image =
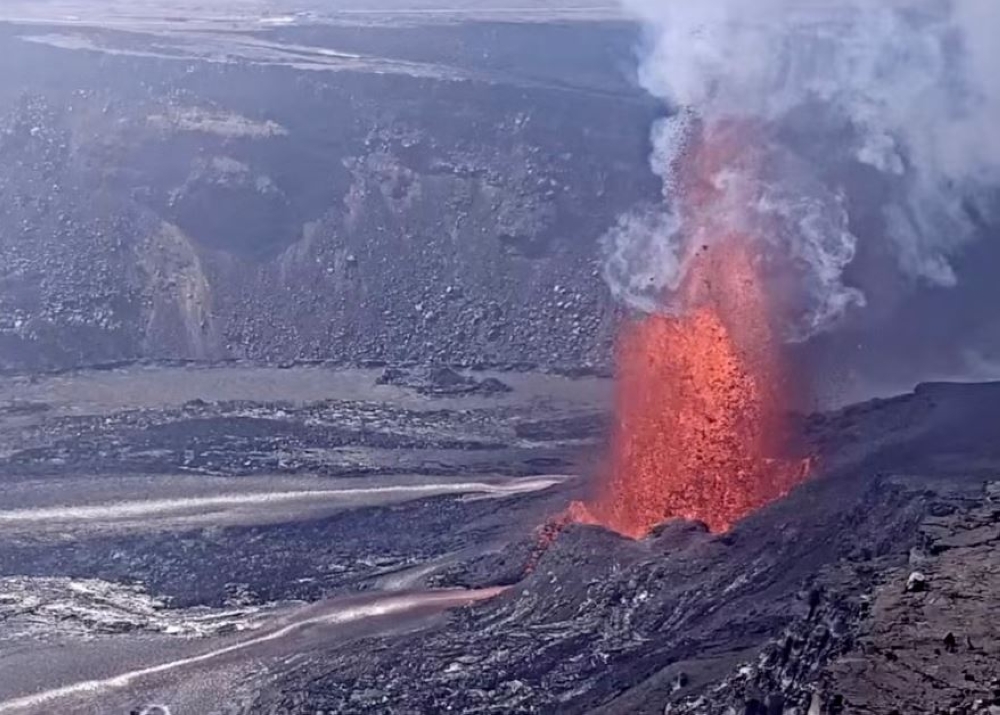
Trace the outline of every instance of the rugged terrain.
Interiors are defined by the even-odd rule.
[[[258,22],[252,13],[225,25],[144,15],[141,7],[132,14],[8,12],[0,33],[4,82],[0,102],[0,369],[57,369],[137,359],[378,360],[504,364],[527,362],[555,365],[606,364],[615,312],[600,278],[599,237],[636,201],[657,199],[659,188],[647,165],[649,122],[663,110],[631,84],[627,64],[636,30],[623,22],[590,20],[513,24],[494,21],[436,22]]]
[[[602,280],[600,238],[623,212],[661,197],[648,163],[650,123],[664,111],[633,86],[635,30],[601,2],[346,2],[219,1],[174,3],[11,0],[0,9],[0,504],[0,714],[552,713],[709,715],[996,714],[1000,708],[997,544],[1000,537],[1000,385],[926,384],[912,394],[804,417],[799,424],[815,466],[809,482],[720,535],[698,523],[668,522],[639,542],[580,525],[542,533],[602,468],[612,400],[608,363],[619,314]],[[945,372],[972,355],[990,373],[990,352],[970,352],[967,334],[995,344],[993,243],[970,248],[960,289],[922,293],[909,314],[876,336],[855,324],[798,349],[827,398],[871,393],[870,383],[827,380],[882,365],[895,388],[928,366]],[[888,322],[895,307],[875,293],[872,312]]]
[[[216,684],[239,673],[262,675],[267,660],[307,652],[332,633],[370,634],[384,615],[389,631],[409,627],[477,594],[426,589],[434,573],[503,548],[510,539],[525,540],[583,487],[578,464],[599,449],[606,423],[607,379],[539,374],[301,368],[226,367],[134,367],[7,379],[0,387],[0,536],[0,712],[43,712],[50,701],[35,695],[71,688],[51,702],[89,712],[125,712],[149,702],[168,702],[175,713],[205,713],[222,706],[243,687]],[[155,672],[112,684],[96,699],[69,697],[89,689],[78,684],[147,668]],[[193,658],[198,668],[171,665]],[[513,564],[513,577],[520,577],[523,564]]]
[[[987,713],[1000,706],[996,588],[1000,583],[995,554],[1000,531],[996,462],[998,386],[928,385],[912,395],[809,420],[808,429],[823,455],[823,468],[810,483],[719,537],[696,524],[672,523],[642,542],[627,541],[592,527],[572,527],[561,535],[529,576],[502,596],[456,614],[447,627],[400,638],[376,639],[344,651],[332,647],[320,657],[293,664],[249,710],[255,712],[697,713],[706,715],[772,713]],[[490,583],[489,569],[474,568],[467,583]]]
[[[569,526],[544,550],[538,529],[582,493],[603,448],[610,381],[539,374],[184,366],[93,371],[7,381],[2,391],[4,508],[0,512],[0,638],[3,642],[0,712],[113,713],[164,703],[173,713],[458,712],[551,713],[987,713],[999,703],[996,543],[1000,533],[996,452],[1000,385],[925,385],[914,394],[805,418],[802,427],[818,464],[808,483],[719,536],[697,523],[669,522],[647,539],[632,542],[594,527]],[[442,608],[487,599],[443,616]]]

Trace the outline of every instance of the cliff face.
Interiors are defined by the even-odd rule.
[[[0,276],[0,367],[51,368],[138,358],[368,359],[572,363],[606,358],[613,311],[599,276],[597,241],[619,213],[659,191],[646,165],[648,125],[658,110],[603,64],[608,54],[627,53],[631,37],[626,27],[603,27],[604,42],[588,44],[592,27],[539,26],[527,34],[476,24],[449,27],[197,35],[7,26],[0,32],[5,76],[15,78],[0,95],[0,244],[5,258]],[[591,65],[553,66],[545,54],[575,42],[592,49]]]

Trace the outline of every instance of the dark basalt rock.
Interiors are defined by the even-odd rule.
[[[479,395],[486,396],[506,393],[512,391],[511,387],[495,377],[478,378],[463,374],[448,366],[436,366],[427,368],[405,369],[394,367],[386,368],[375,382],[380,385],[391,385],[413,389],[419,394],[432,397],[450,397],[468,395]]]
[[[941,388],[902,398],[825,417],[812,436],[829,468],[783,500],[757,512],[723,538],[707,533],[703,525],[671,521],[640,542],[626,540],[595,527],[567,527],[523,579],[494,601],[455,612],[449,624],[412,635],[366,642],[293,665],[263,690],[247,712],[266,713],[277,707],[296,713],[322,711],[372,713],[464,712],[469,713],[668,713],[672,715],[830,715],[849,712],[988,713],[1000,672],[997,648],[1000,643],[1000,573],[993,551],[1000,542],[1000,513],[991,501],[998,489],[979,475],[1000,468],[993,446],[1000,415],[995,386]],[[441,583],[473,586],[511,581],[516,561],[532,550],[528,543],[456,566],[440,575]],[[380,704],[351,700],[351,692],[377,685],[388,699]],[[916,557],[930,589],[906,588]],[[845,433],[865,435],[862,441],[843,439]]]
[[[0,237],[4,265],[0,277],[0,370],[58,369],[140,359],[253,360],[275,364],[327,359],[357,363],[529,363],[608,366],[616,309],[597,269],[599,238],[637,201],[658,199],[661,184],[648,167],[648,128],[663,109],[620,75],[603,53],[630,56],[635,30],[623,24],[535,25],[530,43],[504,24],[450,23],[439,28],[395,27],[396,42],[384,43],[384,28],[358,26],[346,38],[333,27],[311,27],[313,47],[360,45],[375,64],[360,63],[351,71],[297,71],[302,55],[261,62],[198,62],[199,36],[167,33],[154,37],[160,57],[148,54],[149,30],[77,28],[89,52],[22,40],[17,26],[0,29],[7,82],[0,95],[0,214],[7,229]],[[481,73],[466,67],[484,62],[479,38],[514,43],[519,51],[497,50],[507,60]],[[256,26],[244,39],[237,30],[207,37],[209,43],[231,43],[234,57],[259,42]],[[439,57],[385,72],[378,66],[417,46]],[[586,70],[551,60],[556,44],[544,38],[560,38],[559,52],[578,47]],[[539,83],[540,67],[555,75]],[[442,33],[440,48],[429,37]]]

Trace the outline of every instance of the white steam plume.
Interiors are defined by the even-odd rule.
[[[615,294],[640,310],[672,309],[669,291],[677,287],[693,252],[713,240],[712,231],[729,228],[754,236],[770,259],[795,275],[785,297],[796,305],[787,325],[789,339],[804,339],[834,324],[851,306],[864,304],[863,293],[845,283],[844,274],[861,241],[881,241],[905,276],[945,287],[957,282],[951,259],[989,217],[990,195],[1000,184],[1000,3],[996,0],[621,0],[647,31],[639,75],[642,85],[678,113],[653,127],[653,169],[664,179],[665,205],[626,216],[607,236],[608,259],[605,274]],[[750,126],[745,146],[707,179],[722,193],[722,201],[708,208],[710,220],[690,215],[676,198],[677,166],[687,146],[724,126]]]

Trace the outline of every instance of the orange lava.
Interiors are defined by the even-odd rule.
[[[790,386],[773,323],[776,307],[770,303],[761,275],[763,258],[752,237],[730,230],[716,218],[713,172],[730,162],[732,131],[718,142],[695,151],[690,160],[690,182],[685,188],[690,208],[705,211],[700,233],[713,235],[711,246],[698,246],[688,265],[685,279],[672,301],[684,308],[678,316],[651,315],[624,326],[617,345],[617,417],[609,469],[593,500],[571,506],[569,520],[597,523],[632,538],[645,537],[655,525],[673,517],[701,520],[714,532],[726,531],[742,517],[786,493],[807,476],[808,462],[788,456],[786,418]]]
[[[785,440],[785,388],[777,347],[748,257],[736,240],[709,253],[692,268],[690,290],[698,294],[696,307],[679,317],[653,315],[625,327],[618,346],[617,423],[613,440],[611,472],[594,501],[572,507],[578,521],[597,523],[635,539],[644,536],[656,525],[674,516],[704,521],[712,531],[726,531],[743,516],[783,494],[803,479],[807,470],[802,460],[781,458]]]

